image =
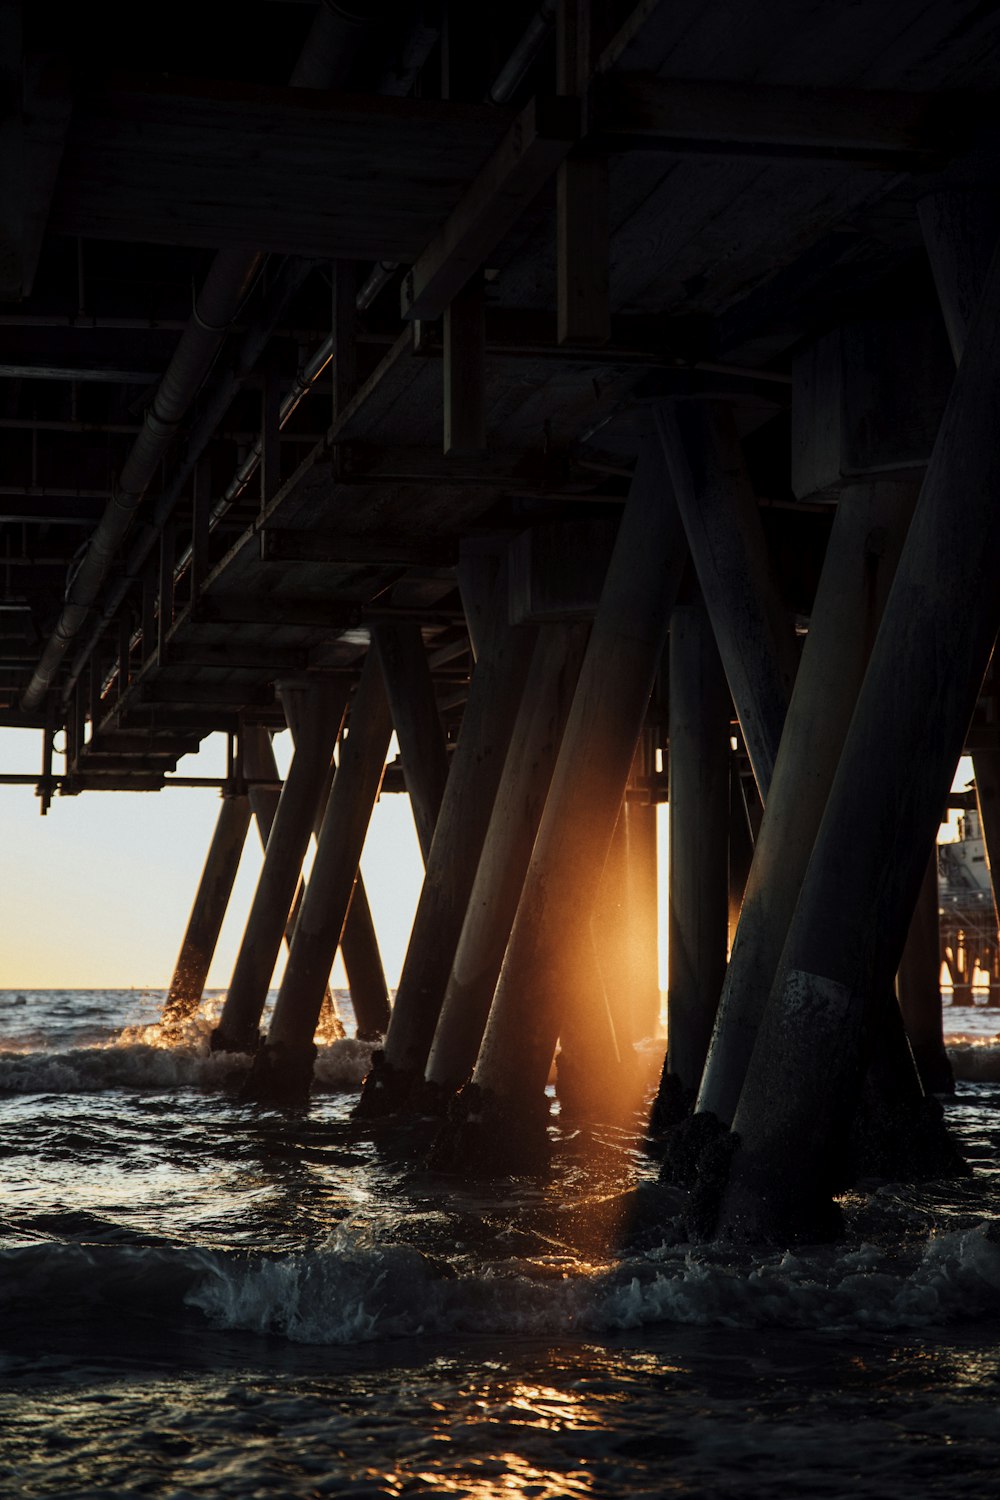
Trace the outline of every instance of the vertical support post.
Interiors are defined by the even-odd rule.
[[[384,1034],[388,1024],[390,1008],[387,987],[362,875],[357,866],[352,894],[342,928],[340,944],[359,1036],[368,1037]],[[331,766],[328,786],[318,803],[314,828],[318,844],[338,767]],[[335,1001],[327,982],[321,1006],[319,1027],[323,1031],[325,1015],[334,1018],[340,1027]],[[295,744],[302,731],[293,701],[290,706],[289,727]],[[289,937],[290,948],[305,892],[304,881],[300,886]],[[363,716],[367,711],[362,701],[360,712]]]
[[[601,345],[610,339],[609,250],[610,243],[608,169],[606,158],[582,151],[572,154],[558,169],[556,187],[557,215],[557,335],[559,343]],[[592,0],[558,0],[556,30],[557,58],[557,93],[585,97],[592,69]]]
[[[704,601],[675,606],[670,619],[669,767],[670,771],[669,827],[670,831],[668,1029],[667,1077],[672,1091],[679,1095],[677,1117],[686,1113],[700,1082],[726,968],[728,901],[729,770],[729,694]],[[661,1084],[660,1107],[665,1105],[665,1088]]]
[[[244,795],[222,799],[216,825],[163,1009],[162,1023],[169,1032],[195,1013],[199,1007],[238,869],[245,842],[250,816],[249,798]]]
[[[839,501],[784,732],[754,851],[697,1107],[730,1124],[833,779],[865,669],[906,534],[918,490],[914,482],[879,480],[845,487]]]
[[[936,844],[921,884],[896,980],[897,995],[906,1031],[923,1087],[927,1093],[950,1094],[954,1092],[954,1077],[944,1045],[940,988],[939,898],[938,893],[937,850]]]
[[[728,408],[705,404],[688,406],[683,413],[666,405],[657,409],[657,421],[697,577],[706,604],[761,798],[766,802],[797,664],[793,629],[774,588],[757,504],[746,474],[733,414]]]
[[[399,1107],[422,1078],[438,1020],[529,667],[536,636],[535,626],[510,627],[507,622],[507,565],[502,566],[494,584],[489,615],[442,801],[382,1058],[365,1083],[358,1111],[364,1115],[382,1115]]]
[[[325,988],[345,923],[372,808],[380,790],[391,726],[381,671],[375,653],[369,650],[352,706],[349,731],[341,746],[339,763],[318,837],[316,855],[264,1048],[258,1053],[248,1088],[257,1097],[299,1100],[308,1094],[315,1051],[313,1042]]]
[[[447,754],[428,661],[419,626],[416,622],[378,622],[372,628],[372,638],[383,671],[393,722],[401,750],[404,772],[423,860],[427,863],[448,772]]]
[[[485,399],[485,313],[483,276],[476,273],[445,310],[443,321],[444,434],[443,447],[446,456],[480,456],[486,449]]]
[[[190,596],[192,605],[201,594],[209,569],[210,526],[211,504],[211,461],[207,450],[198,459],[194,469],[192,501],[192,538],[190,568]]]
[[[641,450],[570,712],[472,1083],[462,1094],[469,1112],[456,1147],[466,1162],[532,1160],[547,1150],[545,1085],[558,1036],[565,1025],[567,996],[592,979],[590,920],[662,650],[669,617],[686,555],[683,529],[656,440],[645,439]]]
[[[960,363],[973,316],[979,303],[993,251],[1000,237],[1000,195],[994,190],[980,191],[947,191],[926,196],[918,205],[918,214],[955,363]],[[1000,751],[978,750],[973,758],[978,807],[993,889],[995,915],[1000,921]]]
[[[493,598],[499,572],[506,567],[504,547],[493,536],[482,539],[462,539],[457,574],[459,590],[473,657],[478,661],[489,626]]]
[[[332,368],[333,398],[332,415],[334,422],[351,399],[357,387],[357,345],[356,341],[357,321],[357,272],[353,262],[335,260],[333,264],[332,311]]]
[[[160,565],[156,554],[145,568],[142,576],[141,601],[142,662],[144,666],[157,652],[158,635],[157,628],[157,587]]]
[[[168,637],[173,624],[174,612],[174,570],[175,564],[176,530],[174,520],[166,520],[161,532],[159,554],[158,593],[157,666],[163,666],[166,660]]]
[[[67,770],[79,770],[79,756],[84,742],[85,704],[82,684],[78,681],[72,692],[67,723]]]
[[[469,898],[424,1076],[436,1094],[447,1096],[465,1082],[472,1072],[499,975],[579,672],[589,630],[586,625],[549,624],[540,628]]]
[[[252,1050],[256,1044],[259,1024],[314,821],[317,802],[323,790],[344,713],[345,695],[342,686],[323,682],[307,689],[285,685],[280,689],[285,703],[292,692],[302,697],[302,717],[309,730],[296,750],[280,797],[261,872],[223,1012],[212,1038],[213,1050]]]
[[[629,946],[629,985],[631,997],[631,1029],[635,1041],[654,1036],[659,1022],[660,1006],[659,973],[657,813],[656,803],[627,798],[623,806],[626,828]]]
[[[1000,918],[1000,901],[997,896],[1000,889],[1000,750],[976,749],[973,761],[977,806],[993,893],[994,926]],[[998,665],[994,651],[995,672]]]
[[[364,1040],[375,1040],[385,1036],[390,1022],[391,1010],[387,985],[376,933],[364,882],[359,868],[341,937],[340,944],[357,1024],[357,1038]]]
[[[117,690],[119,702],[123,699],[127,691],[130,678],[131,618],[126,606],[118,616],[118,657]]]
[[[737,758],[734,752],[730,759],[730,825],[729,848],[729,896],[728,945],[730,953],[733,947],[753,857],[754,839]]]
[[[267,364],[264,370],[261,404],[261,452],[259,472],[260,476],[260,509],[264,510],[276,493],[280,485],[280,417],[281,391],[277,371],[272,364]]]
[[[100,723],[102,679],[103,674],[101,645],[100,640],[95,646],[91,654],[88,666],[89,688],[89,712],[91,723],[91,741],[95,737]]]
[[[853,716],[733,1122],[741,1141],[722,1203],[720,1227],[756,1236],[788,1233],[790,1225],[829,1216],[829,1157],[838,1140],[845,1103],[856,1093],[867,1007],[890,989],[948,789],[1000,623],[1000,594],[969,587],[968,579],[992,577],[1000,541],[1000,453],[992,439],[1000,424],[1000,258],[995,254],[948,402]]]
[[[241,737],[243,765],[251,783],[257,780],[281,783],[269,731],[260,724],[244,725]],[[251,784],[249,788],[250,804],[265,855],[280,797],[280,789]],[[290,948],[306,884],[300,875],[285,927],[284,942]],[[323,788],[317,800],[317,812],[314,818],[314,830],[319,828],[332,782],[333,768],[332,761]],[[330,1029],[344,1035],[332,994],[328,987],[324,999],[324,1006],[331,1023]],[[305,733],[295,714],[298,699],[290,692],[286,697],[286,710],[295,720],[295,729],[289,724],[294,746],[297,734]]]

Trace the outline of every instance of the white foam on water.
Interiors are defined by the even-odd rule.
[[[513,1261],[474,1276],[443,1274],[440,1265],[407,1246],[368,1244],[343,1225],[323,1248],[239,1266],[219,1261],[185,1299],[219,1327],[281,1336],[301,1343],[341,1345],[384,1338],[434,1334],[555,1335],[581,1331],[602,1334],[664,1323],[733,1328],[790,1328],[822,1331],[918,1329],[1000,1315],[1000,1243],[986,1224],[933,1238],[907,1256],[890,1256],[876,1247],[777,1254],[729,1264],[708,1252],[667,1250],[595,1275],[532,1275]]]
[[[164,1038],[158,1025],[129,1028],[114,1040],[103,1044],[54,1052],[0,1052],[0,1094],[76,1094],[118,1089],[162,1091],[190,1088],[217,1090],[241,1078],[251,1065],[249,1055],[210,1052],[208,1023],[197,1022],[188,1024],[181,1040],[172,1042]],[[325,1091],[357,1089],[369,1068],[375,1043],[343,1038],[319,1049],[315,1069],[315,1085]]]

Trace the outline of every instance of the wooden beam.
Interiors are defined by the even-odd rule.
[[[267,597],[226,595],[202,597],[192,617],[192,623],[224,623],[266,626],[284,625],[326,630],[343,630],[355,627],[361,622],[362,609],[358,604],[300,600],[283,600]]]
[[[341,260],[334,263],[332,297],[332,341],[333,345],[332,366],[333,396],[332,415],[334,422],[348,404],[357,389],[357,273],[354,263]]]
[[[610,244],[608,168],[605,157],[580,153],[561,164],[557,178],[557,287],[558,343],[601,346],[609,341],[611,333],[609,290],[609,248]]]
[[[309,652],[306,648],[268,646],[255,640],[245,641],[207,642],[195,641],[171,641],[170,666],[182,666],[228,668],[251,668],[279,673],[284,675],[304,673],[309,667]]]
[[[192,535],[190,569],[190,596],[192,603],[200,594],[209,570],[211,495],[211,462],[207,452],[202,454],[195,466],[193,477],[192,522]]]
[[[458,549],[457,542],[450,538],[426,541],[402,540],[391,537],[345,535],[334,531],[275,528],[268,527],[262,533],[264,561],[297,562],[323,562],[348,566],[361,565],[450,567],[457,561]]]
[[[767,158],[841,161],[882,170],[938,170],[957,152],[978,115],[985,119],[996,112],[988,99],[955,95],[661,78],[630,73],[596,77],[589,89],[590,144],[610,151],[651,150],[675,154],[701,153]]]
[[[446,456],[480,456],[486,452],[485,402],[486,398],[484,288],[482,274],[475,274],[453,298],[444,314],[444,417],[443,448]]]
[[[402,317],[410,320],[438,318],[513,225],[569,152],[580,136],[580,106],[576,99],[559,97],[533,100],[519,113],[502,142],[463,196],[438,235],[432,240],[404,281],[401,298]]]
[[[340,93],[309,89],[169,77],[117,75],[108,86],[80,90],[51,217],[57,232],[104,239],[212,246],[252,244],[266,250],[359,261],[386,258],[410,262],[432,238],[503,133],[509,116],[483,104]]]
[[[176,555],[176,538],[175,523],[171,520],[166,522],[161,532],[159,555],[157,635],[156,652],[157,666],[163,666],[167,655],[167,642],[174,618],[174,571]]]
[[[26,496],[6,496],[0,499],[0,521],[30,524],[44,524],[94,526],[103,514],[104,504],[100,500],[68,497],[38,499]]]
[[[144,705],[166,704],[171,705],[196,705],[214,707],[266,706],[274,702],[274,685],[245,682],[188,682],[157,679],[159,680],[138,684],[139,701]]]

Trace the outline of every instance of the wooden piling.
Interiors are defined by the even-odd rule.
[[[392,728],[381,669],[375,652],[369,651],[352,704],[348,734],[341,745],[339,762],[320,829],[309,885],[303,900],[287,964],[264,1047],[258,1055],[248,1087],[254,1096],[285,1101],[307,1097],[315,1052],[313,1040],[321,1008],[322,997],[344,927],[372,809],[379,793]]]
[[[797,664],[792,623],[779,598],[772,580],[758,506],[746,473],[733,413],[726,406],[704,403],[687,405],[683,411],[666,404],[657,409],[657,423],[698,581],[705,601],[761,797],[767,798]]]
[[[448,771],[447,753],[427,657],[419,625],[411,621],[384,621],[372,626],[372,640],[382,667],[393,723],[397,735],[419,843],[425,866],[428,858]]]
[[[459,939],[536,640],[536,626],[510,627],[507,621],[507,570],[504,564],[493,581],[490,604],[463,719],[445,787],[383,1054],[366,1081],[359,1106],[361,1115],[382,1114],[398,1108],[423,1077]]]
[[[200,1003],[238,869],[250,820],[249,797],[243,795],[223,798],[219,814],[163,1010],[163,1023],[168,1029],[176,1026],[196,1011]]]
[[[211,1037],[214,1050],[252,1051],[257,1043],[260,1020],[313,825],[317,803],[323,789],[343,717],[346,693],[338,682],[322,682],[310,687],[283,686],[281,690],[286,706],[292,693],[301,697],[301,719],[307,730],[293,757],[280,797],[260,876],[220,1022]]]
[[[921,884],[896,980],[896,992],[906,1031],[923,1087],[927,1093],[954,1094],[954,1077],[944,1044],[940,987],[939,889],[936,844]]]
[[[698,1095],[697,1109],[731,1123],[743,1080],[833,778],[865,668],[918,493],[915,483],[878,480],[846,487],[841,494],[783,736],[752,859],[709,1054]]]
[[[589,923],[662,649],[668,620],[686,556],[683,530],[658,443],[646,438],[630,490],[539,829],[472,1084],[463,1091],[466,1119],[458,1128],[456,1157],[470,1169],[535,1160],[547,1150],[545,1085],[569,996],[589,980],[593,965]]]
[[[1000,598],[993,584],[1000,534],[1000,456],[993,438],[1000,425],[1000,259],[994,254],[982,299],[957,373],[849,730],[734,1119],[739,1140],[718,1223],[723,1230],[758,1237],[786,1236],[800,1227],[815,1230],[830,1205],[827,1160],[841,1129],[844,1106],[856,1093],[866,1004],[889,988],[899,963],[916,897],[1000,620]]]
[[[280,796],[280,778],[269,730],[261,724],[246,724],[241,735],[244,774],[250,779],[249,792],[250,803],[262,847],[265,853],[272,829]],[[306,886],[304,878],[300,875],[285,926],[283,941],[289,950]],[[328,1030],[342,1036],[344,1032],[328,985],[324,997],[324,1010]],[[317,817],[321,818],[329,792],[333,769],[332,762],[317,802]],[[288,694],[289,712],[294,712],[295,698]],[[258,780],[263,783],[270,781],[274,786],[253,783]]]
[[[586,625],[551,624],[540,628],[499,785],[426,1066],[426,1082],[445,1096],[469,1079],[486,1023],[578,676],[589,631]]]
[[[700,1082],[726,968],[728,923],[729,765],[730,696],[704,601],[676,605],[670,619],[669,774],[669,834],[670,840],[668,982],[668,1037],[667,1072],[682,1096],[692,1103]]]

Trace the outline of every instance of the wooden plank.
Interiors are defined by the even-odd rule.
[[[609,221],[608,166],[605,157],[581,153],[560,164],[557,179],[557,306],[558,342],[581,345],[601,345],[609,342],[611,331],[609,292]]]
[[[579,101],[569,98],[534,99],[519,113],[502,142],[463,196],[439,234],[430,243],[404,281],[401,298],[402,316],[410,320],[439,318],[452,299],[478,269],[571,150],[580,134]]]
[[[857,89],[821,88],[619,74],[596,78],[589,93],[590,142],[611,151],[651,150],[677,154],[689,153],[848,162],[881,170],[938,170],[958,151],[978,118],[995,117],[995,100],[983,97]]]
[[[475,274],[453,298],[444,313],[444,420],[443,445],[445,456],[481,456],[486,451],[484,283],[481,274]]]
[[[309,649],[286,646],[271,646],[255,640],[228,642],[204,642],[196,639],[187,641],[172,641],[170,651],[170,667],[245,668],[288,673],[305,672],[309,666]]]
[[[25,102],[23,148],[23,193],[21,255],[21,296],[28,297],[31,292],[45,234],[72,111],[71,83],[67,69],[47,62],[45,66],[29,62],[26,69],[24,93]]]
[[[449,567],[457,561],[458,549],[457,541],[442,538],[426,542],[383,536],[359,536],[324,530],[270,527],[262,532],[263,559],[272,562],[327,562],[337,565],[374,564],[384,566],[416,566]]]
[[[223,708],[228,706],[267,705],[274,702],[274,685],[255,682],[208,681],[189,682],[157,679],[139,684],[137,688],[138,701],[144,705],[165,704],[171,705],[186,704]]]
[[[22,295],[22,250],[24,230],[24,206],[22,192],[24,152],[24,124],[20,101],[23,58],[22,7],[5,0],[0,6],[0,90],[4,103],[0,121],[0,179],[6,186],[0,197],[0,302],[16,301]],[[12,193],[7,185],[12,183],[17,185]]]
[[[104,511],[104,502],[97,499],[84,499],[69,497],[39,498],[24,495],[20,496],[5,496],[0,499],[0,521],[34,524],[76,525],[89,527],[96,524]]]
[[[271,250],[317,253],[345,259],[414,258],[445,218],[502,133],[509,117],[485,106],[228,83],[143,77],[113,80],[109,88],[82,93],[78,100],[53,207],[53,225],[61,232],[100,238],[213,245],[252,244]]]
[[[269,597],[223,595],[217,596],[208,595],[200,600],[192,618],[192,623],[228,623],[267,626],[286,625],[323,630],[343,630],[356,627],[362,618],[359,605],[310,601],[282,600]]]
[[[193,602],[200,594],[209,571],[211,498],[211,462],[207,451],[197,461],[193,474],[192,525],[192,534],[190,568],[190,597]]]
[[[351,262],[341,260],[334,263],[332,295],[332,337],[333,343],[332,366],[333,394],[332,417],[335,423],[340,414],[347,407],[357,388],[357,336],[358,320],[356,303],[358,272]]]
[[[157,666],[163,666],[167,655],[167,642],[174,618],[174,572],[176,556],[176,536],[175,523],[169,520],[160,532],[159,567],[157,587],[158,599],[156,657]]]

